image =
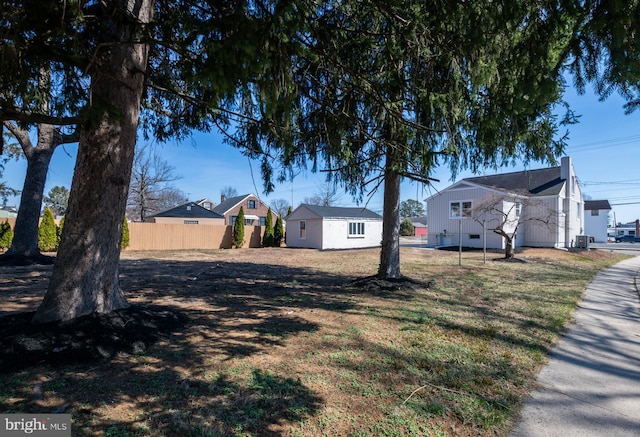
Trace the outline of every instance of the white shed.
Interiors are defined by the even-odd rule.
[[[382,217],[366,208],[352,207],[328,207],[305,204],[300,204],[286,219],[286,243],[288,247],[326,249],[345,249],[375,247],[381,246],[382,234]]]

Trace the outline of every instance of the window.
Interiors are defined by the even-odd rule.
[[[259,226],[266,226],[266,217],[260,217],[259,220]]]
[[[256,209],[256,201],[254,200],[248,200],[248,209]]]
[[[300,221],[299,228],[299,235],[300,239],[306,239],[306,222],[304,221]]]
[[[348,225],[348,237],[352,238],[355,237],[361,238],[364,237],[365,233],[365,223],[363,222],[349,222]]]
[[[450,203],[450,218],[464,218],[469,216],[472,205],[472,201],[455,201]]]
[[[184,224],[189,225],[196,225],[200,222],[197,220],[184,220]]]
[[[591,210],[591,216],[599,216],[599,210]]]
[[[231,220],[230,225],[232,226],[234,225],[237,218],[237,216],[231,216]]]
[[[515,212],[516,218],[519,218],[521,215],[522,206],[520,202],[516,202],[515,205]]]
[[[478,234],[470,234],[469,237],[471,239],[480,239],[480,235]]]
[[[252,226],[253,220],[254,219],[251,219],[245,218],[245,226]]]

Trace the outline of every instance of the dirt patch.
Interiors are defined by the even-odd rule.
[[[66,322],[49,324],[31,324],[33,312],[14,314],[1,318],[3,336],[0,340],[0,373],[16,371],[35,365],[47,364],[56,366],[111,359],[117,355],[128,354],[141,354],[159,340],[169,336],[187,322],[186,316],[172,308],[150,305],[134,305],[128,308],[107,314],[92,314]]]

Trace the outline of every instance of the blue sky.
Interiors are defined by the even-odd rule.
[[[571,156],[584,194],[595,200],[608,199],[612,205],[617,222],[629,222],[640,218],[640,160],[634,155],[640,151],[640,112],[625,116],[623,107],[624,101],[615,94],[602,103],[589,92],[581,97],[570,88],[565,96],[574,110],[581,117],[578,125],[569,126],[569,137],[566,155]],[[228,186],[235,188],[239,194],[255,193],[268,203],[275,199],[284,199],[295,207],[306,197],[312,196],[324,182],[324,175],[301,172],[293,182],[277,185],[275,191],[267,196],[262,193],[262,182],[258,162],[251,163],[236,149],[224,144],[219,134],[203,134],[195,133],[191,142],[171,143],[157,146],[166,160],[175,167],[175,173],[183,177],[172,184],[189,195],[190,201],[207,197],[219,203],[221,189]],[[55,150],[45,190],[45,194],[53,187],[59,185],[70,188],[77,145],[68,145]],[[453,182],[447,167],[436,169],[433,177],[441,180],[429,187],[408,180],[402,184],[401,200],[416,199],[423,200],[438,190],[442,190]],[[12,188],[21,189],[26,171],[26,161],[9,162],[5,167],[4,179]],[[382,212],[382,192],[371,196],[367,207],[377,212]],[[340,198],[340,206],[350,206],[356,204],[347,193]],[[500,168],[497,172],[520,171],[524,166]],[[19,198],[10,198],[7,205],[18,205]],[[458,175],[457,180],[471,176],[467,171]],[[529,168],[541,168],[544,164],[532,163]],[[490,169],[483,174],[495,174],[496,170]]]

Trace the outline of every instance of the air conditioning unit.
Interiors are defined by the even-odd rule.
[[[586,235],[577,235],[576,238],[576,248],[581,248],[588,249],[589,247],[589,237]]]

